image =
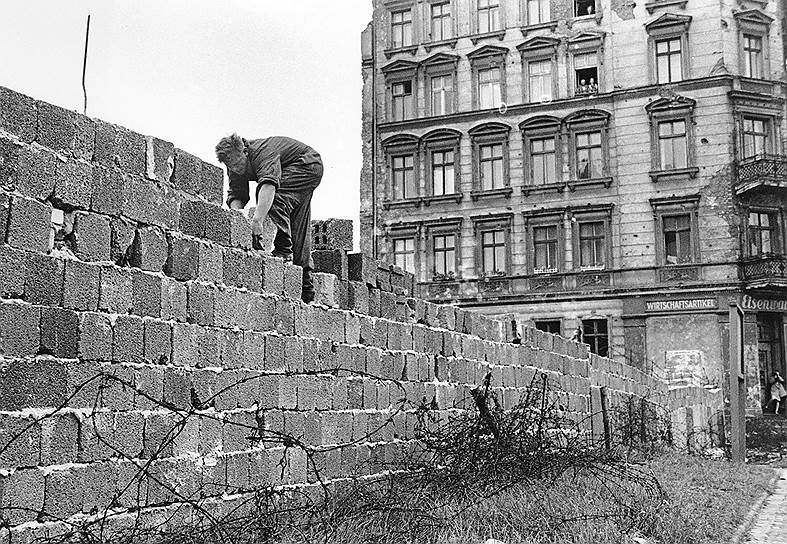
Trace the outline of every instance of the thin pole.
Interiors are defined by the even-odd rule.
[[[87,93],[85,79],[86,75],[86,71],[88,51],[89,38],[90,24],[90,14],[88,14],[87,18],[85,40],[85,44],[83,61],[82,80],[82,86],[84,99],[83,112],[86,116],[87,108],[87,100],[88,102]]]

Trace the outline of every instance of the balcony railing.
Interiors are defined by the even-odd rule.
[[[742,279],[746,281],[763,281],[770,282],[774,280],[778,283],[787,282],[787,256],[779,255],[757,257],[744,260],[741,264],[741,269]]]
[[[782,155],[772,155],[765,154],[747,158],[738,162],[737,170],[738,174],[738,182],[736,186],[736,193],[741,194],[755,189],[768,187],[773,188],[780,188],[787,189],[787,157]]]

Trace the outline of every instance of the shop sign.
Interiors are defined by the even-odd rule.
[[[718,302],[716,298],[705,298],[703,299],[674,299],[655,301],[645,301],[645,310],[649,312],[687,311],[694,310],[718,309]]]
[[[773,299],[764,299],[754,298],[749,295],[743,295],[741,302],[741,307],[746,310],[765,311],[787,312],[787,300]]]

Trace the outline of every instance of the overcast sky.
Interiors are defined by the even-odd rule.
[[[313,218],[344,217],[357,221],[359,172],[361,164],[360,115],[360,34],[371,18],[371,0],[3,0],[0,27],[0,84],[69,109],[82,111],[81,76],[86,15],[92,14],[87,74],[88,114],[143,133],[160,137],[215,164],[213,149],[218,138],[233,131],[250,138],[272,135],[288,135],[304,141],[322,153],[326,172],[313,202]]]

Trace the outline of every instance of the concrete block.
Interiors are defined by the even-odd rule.
[[[134,263],[138,264],[139,256],[134,254],[135,249],[134,244],[136,233],[135,225],[124,219],[114,218],[110,220],[111,236],[111,244],[110,255],[111,261],[120,266],[129,266]]]
[[[187,235],[201,238],[205,237],[205,232],[207,217],[206,209],[211,205],[199,200],[188,200],[181,203],[178,230]]]
[[[381,290],[379,293],[380,297],[380,305],[379,316],[391,320],[395,320],[397,311],[397,297],[393,292]]]
[[[41,437],[41,462],[42,466],[59,465],[77,462],[78,448],[77,444],[79,431],[79,421],[76,415],[68,413],[59,413],[40,421]]]
[[[199,194],[212,203],[221,206],[223,199],[224,177],[223,169],[209,163],[203,162],[201,172]]]
[[[0,509],[3,513],[3,517],[8,524],[12,526],[27,522],[35,521],[44,504],[44,472],[34,468],[25,470],[20,470],[0,478]]]
[[[37,132],[37,120],[36,101],[32,98],[6,88],[0,87],[0,127],[12,134],[17,135],[22,142],[30,143],[35,139]]]
[[[369,287],[369,315],[375,317],[379,317],[381,314],[381,292],[378,288],[374,287]]]
[[[92,173],[91,196],[90,209],[96,212],[113,216],[119,216],[121,212],[124,199],[124,191],[125,187],[123,174],[118,170],[114,168],[108,168],[97,165],[93,166]]]
[[[330,273],[314,272],[312,278],[314,283],[315,295],[314,302],[320,304],[335,308],[339,307],[338,294],[338,286],[340,279],[335,275]]]
[[[171,360],[172,344],[172,327],[170,323],[153,319],[144,319],[144,358],[146,362],[157,364],[166,364]]]
[[[53,193],[55,181],[56,169],[58,161],[55,155],[47,149],[32,145],[20,148],[16,168],[14,184],[18,192],[27,197],[43,201],[48,199]],[[4,166],[0,170],[9,166],[6,159]]]
[[[44,307],[41,311],[40,330],[41,338],[40,353],[52,355],[59,358],[77,358],[78,352],[79,318],[77,313],[67,309]]]
[[[144,136],[121,127],[98,120],[95,120],[95,127],[96,135],[95,144],[94,161],[109,167],[117,167],[130,174],[141,175],[145,174],[147,169],[147,162],[146,158],[147,144]]]
[[[27,261],[24,295],[25,300],[34,304],[60,306],[63,296],[64,272],[64,261],[43,255],[30,255]]]
[[[199,194],[199,191],[201,183],[203,162],[198,158],[180,149],[174,148],[174,168],[171,180],[175,187],[191,194]]]
[[[221,247],[205,242],[198,243],[198,279],[210,283],[223,284],[223,273],[224,261],[223,252]]]
[[[147,224],[159,226],[171,230],[175,229],[179,222],[179,203],[174,191],[151,180],[138,176],[127,175],[125,181],[122,213],[130,219]]]
[[[302,297],[302,293],[303,271],[302,267],[289,263],[284,263],[284,294],[294,300],[300,300]]]
[[[371,286],[376,285],[377,269],[377,263],[370,257],[363,253],[348,253],[348,279],[361,282]]]
[[[66,519],[82,511],[84,498],[83,478],[86,467],[67,467],[60,470],[55,470],[47,473],[45,477],[45,497],[43,511],[52,518],[61,519]]]
[[[63,405],[67,397],[67,379],[65,367],[62,362],[48,357],[40,357],[33,359],[21,359],[0,363],[0,411],[17,411],[29,408],[55,408]]]
[[[74,260],[65,261],[63,297],[62,302],[64,308],[80,311],[96,311],[99,300],[100,278],[100,267]]]
[[[192,409],[191,391],[192,387],[190,376],[192,374],[181,368],[168,370],[164,373],[163,392],[162,402],[171,409],[185,411]]]
[[[260,291],[262,283],[262,277],[264,265],[263,260],[254,254],[239,250],[231,249],[223,251],[223,282],[227,285],[256,291]]]
[[[38,201],[22,197],[14,196],[10,204],[10,214],[6,236],[8,245],[21,249],[39,253],[47,253],[50,248],[50,238],[52,214],[51,207]]]
[[[233,247],[237,247],[243,249],[251,249],[251,226],[250,222],[247,218],[241,211],[233,210],[228,210],[230,217],[230,245]]]
[[[312,221],[313,250],[334,249],[343,249],[349,251],[353,249],[353,226],[351,220],[339,219],[332,218],[327,220],[316,220]]]
[[[169,256],[165,268],[166,274],[176,279],[184,281],[196,279],[198,270],[199,254],[198,244],[194,240],[173,235],[168,235],[169,251]]]
[[[151,136],[145,136],[146,150],[146,177],[162,182],[169,182],[173,172],[174,166],[174,144]]]
[[[196,367],[200,361],[199,344],[198,333],[199,335],[199,327],[195,325],[179,323],[173,324],[172,349],[172,364],[179,366],[183,366]]]
[[[109,261],[111,253],[110,249],[111,245],[111,230],[109,217],[101,215],[88,213],[77,213],[75,216],[74,226],[75,240],[75,250],[77,257],[84,261]]]
[[[282,259],[268,256],[263,256],[262,281],[262,289],[267,292],[274,294],[282,294],[284,291],[284,263]]]
[[[174,320],[182,322],[186,320],[187,300],[187,290],[184,284],[165,276],[162,280],[161,309],[161,315],[162,319]]]
[[[11,248],[7,246],[0,246],[0,268],[3,272],[0,276],[0,298],[22,298],[24,293],[25,276],[27,265],[27,257],[25,253]]]
[[[188,287],[187,312],[187,320],[192,323],[196,323],[202,325],[214,326],[214,290],[211,286],[195,282],[189,282]]]
[[[160,317],[162,312],[162,279],[160,276],[134,269],[130,270],[132,281],[132,312],[137,315],[141,316]]]
[[[141,269],[154,272],[160,272],[164,269],[168,256],[169,249],[166,236],[162,230],[156,227],[140,227],[136,232],[134,245],[138,263],[134,263]]]
[[[112,326],[109,317],[104,314],[86,312],[79,315],[78,355],[80,360],[91,361],[106,361],[111,359],[113,335]]]
[[[86,160],[91,161],[94,153],[95,131],[93,120],[87,117],[45,102],[39,101],[37,105],[38,118],[37,123],[37,134],[36,139],[40,144],[65,154]]]
[[[7,357],[27,357],[34,356],[38,353],[40,342],[40,308],[33,305],[2,302],[0,306],[0,354]]]
[[[0,466],[5,468],[34,467],[39,465],[41,456],[41,426],[34,417],[16,417],[16,415],[0,415],[0,456]]]
[[[113,341],[112,360],[118,362],[125,362],[138,363],[145,362],[144,347],[144,321],[139,316],[123,315],[119,315],[115,321],[113,329]]]
[[[55,174],[55,185],[52,199],[60,206],[85,210],[90,208],[93,189],[93,174],[91,164],[72,159],[65,161],[58,161]]]
[[[100,282],[101,286],[98,309],[102,311],[113,313],[126,314],[131,310],[133,303],[133,284],[130,272],[126,269],[123,269],[116,266],[107,265],[101,267]]]
[[[312,252],[312,256],[314,261],[314,271],[336,275],[340,280],[348,280],[348,260],[346,251],[339,249],[334,250],[317,250]]]

